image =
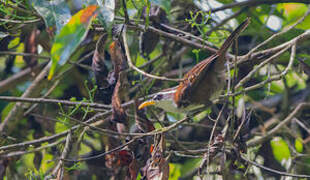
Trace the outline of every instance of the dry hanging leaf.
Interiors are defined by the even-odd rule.
[[[152,51],[154,50],[160,39],[160,36],[156,33],[153,32],[149,30],[146,30],[146,32],[142,32],[140,35],[139,44],[139,48],[141,56],[147,58]],[[149,14],[146,13],[146,8],[144,8],[143,13],[143,18],[146,19],[148,17],[152,25],[157,28],[165,31],[169,31],[167,29],[162,26],[162,24],[168,24],[169,22],[167,18],[167,16],[164,10],[160,7],[155,5],[151,5],[149,12]]]
[[[101,88],[105,88],[109,85],[107,81],[108,70],[105,64],[105,55],[104,48],[107,38],[107,34],[104,34],[99,38],[97,42],[96,47],[92,60],[92,69],[94,73],[97,86],[101,89]]]
[[[143,32],[140,34],[139,45],[139,50],[142,57],[147,58],[148,58],[149,54],[155,49],[157,44],[158,44],[159,40],[159,35],[149,30],[145,31],[147,32]]]
[[[9,159],[5,158],[1,158],[3,159],[0,159],[0,179],[3,179],[6,173],[5,174],[6,170],[6,169],[9,163]]]
[[[165,142],[163,134],[159,135],[155,135],[154,149],[152,152],[152,156],[144,169],[144,171],[143,175],[149,180],[168,180],[169,178],[169,165],[168,160],[164,157],[165,147]]]
[[[116,85],[113,92],[112,99],[112,121],[113,121],[126,124],[127,122],[127,117],[125,112],[121,105],[121,100],[124,96],[125,90],[124,84],[126,84],[127,80],[127,75],[125,72],[121,72],[124,70],[128,67],[124,52],[122,48],[121,44],[119,40],[115,40],[110,46],[110,49],[111,59],[114,66],[114,76],[117,81]]]
[[[119,40],[115,40],[117,41],[112,42],[109,49],[111,55],[111,59],[114,66],[114,75],[116,78],[117,80],[119,72],[124,70],[128,67],[125,55],[123,49]]]
[[[40,30],[33,28],[28,35],[27,31],[26,34],[23,34],[26,36],[24,41],[25,47],[25,48],[24,52],[27,53],[34,54],[38,54],[38,49],[37,36],[39,36],[40,32]],[[37,65],[38,64],[37,57],[31,56],[23,56],[24,60],[28,67],[33,67]]]
[[[120,75],[117,82],[116,86],[115,86],[112,98],[112,121],[122,123],[127,123],[127,117],[125,112],[121,105],[121,103],[120,96],[121,96],[120,92],[121,82],[123,78],[121,78],[121,75]]]
[[[147,14],[146,8],[143,9],[143,18],[146,19],[147,19],[147,15],[149,18],[149,19],[154,26],[156,27],[160,26],[161,23],[166,24],[170,22],[168,21],[166,12],[160,7],[156,5],[153,5],[153,3],[150,7],[149,14]]]
[[[133,159],[130,164],[128,168],[128,174],[127,176],[131,177],[127,179],[133,180],[137,180],[136,179],[138,175],[138,172],[139,168],[136,160],[134,159]]]

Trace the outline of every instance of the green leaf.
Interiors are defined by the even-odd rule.
[[[297,138],[296,140],[295,138],[295,148],[297,152],[302,153],[303,151],[303,146],[302,139],[301,138]]]
[[[307,10],[307,6],[305,4],[299,3],[282,3],[284,4],[280,4],[279,7],[284,10],[284,17],[288,19],[287,20],[291,21],[292,20],[296,20],[303,16],[304,14]]]
[[[55,127],[55,133],[60,133],[65,131],[69,129],[68,128],[65,124],[60,122],[56,122],[55,125],[54,129]],[[60,121],[65,121],[59,118],[57,119]]]
[[[15,103],[10,103],[2,110],[1,115],[1,122],[3,122],[3,121],[12,109],[14,107]]]
[[[91,5],[86,8],[81,10],[73,16],[70,20],[61,30],[59,34],[55,37],[55,41],[52,47],[51,51],[51,55],[52,63],[48,77],[49,81],[51,79],[54,73],[57,66],[57,64],[62,65],[64,65],[70,56],[76,49],[86,36],[89,29],[91,23],[97,13],[98,6],[94,5]]]
[[[179,164],[169,163],[169,179],[172,180],[178,180],[179,177],[181,177],[181,167],[183,167]]]
[[[304,21],[296,26],[296,28],[300,28],[301,29],[306,30],[310,29],[310,15],[309,15],[305,17]]]
[[[40,167],[40,171],[45,172],[46,172],[54,166],[55,162],[56,161],[53,161],[54,156],[48,153],[48,151],[44,150],[42,154],[43,155],[42,160],[41,166]]]
[[[273,154],[276,160],[280,163],[284,160],[288,160],[291,156],[289,148],[287,143],[280,137],[274,137],[270,142]]]
[[[43,17],[45,24],[48,30],[52,30],[53,33],[53,29],[55,25],[56,27],[56,34],[58,34],[62,27],[70,20],[71,16],[70,10],[66,2],[67,1],[61,0],[48,1],[44,0],[30,0],[31,5],[32,5],[37,12]]]
[[[180,169],[181,173],[181,176],[184,176],[189,173],[193,171],[198,167],[199,167],[200,164],[202,159],[201,158],[198,158],[194,159],[190,159],[185,161],[180,168],[182,169]]]
[[[23,161],[23,163],[27,168],[31,169],[35,169],[35,167],[33,161],[35,156],[34,153],[30,153],[28,154],[24,154],[26,155],[22,156],[21,161]]]
[[[101,23],[102,23],[105,28],[110,29],[112,26],[114,20],[115,14],[114,15],[115,5],[115,1],[113,0],[105,0],[103,5],[102,0],[97,0],[97,2],[100,7],[98,18]]]
[[[226,4],[233,2],[232,0],[216,0],[221,3]]]

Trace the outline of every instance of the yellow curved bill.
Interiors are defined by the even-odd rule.
[[[155,101],[151,100],[147,101],[146,101],[139,105],[138,109],[140,110],[148,106],[156,104],[155,103]]]

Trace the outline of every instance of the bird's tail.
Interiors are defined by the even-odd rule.
[[[225,56],[227,51],[228,51],[229,48],[236,38],[238,38],[239,34],[247,27],[250,22],[250,18],[248,18],[240,24],[230,35],[225,41],[222,45],[220,49],[218,50],[217,54],[221,56],[222,55],[224,55]]]

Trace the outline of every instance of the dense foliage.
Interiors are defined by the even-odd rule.
[[[223,0],[114,0],[28,0],[7,0],[0,2],[0,109],[1,115],[0,134],[0,179],[200,179],[254,179],[272,177],[278,179],[297,178],[310,179],[310,121],[309,85],[310,67],[310,0],[247,0],[243,1]],[[225,88],[213,100],[212,104],[197,111],[185,113],[171,113],[157,107],[138,108],[140,103],[159,91],[178,85],[184,74],[204,59],[214,54],[233,30],[248,17],[251,22],[235,42],[227,55]]]

